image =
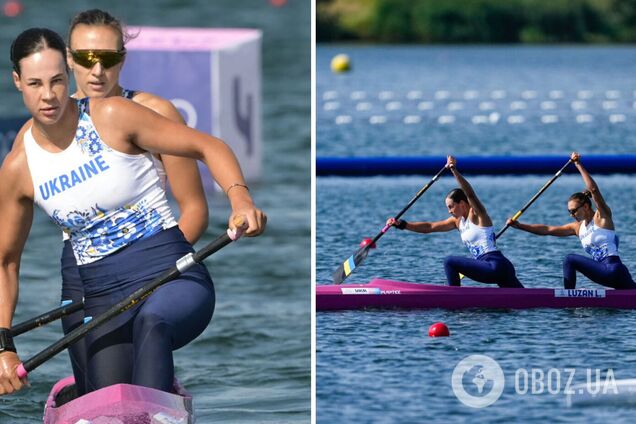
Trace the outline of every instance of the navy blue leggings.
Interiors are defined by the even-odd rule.
[[[523,288],[523,286],[517,278],[514,266],[500,251],[494,251],[482,255],[475,259],[471,258],[456,256],[449,256],[445,258],[444,264],[448,285],[453,286],[460,286],[461,282],[459,274],[461,273],[467,277],[479,282],[491,284],[496,284],[500,287],[513,288]]]
[[[601,285],[617,289],[636,289],[636,284],[633,280],[626,266],[623,264],[618,256],[609,256],[600,261],[596,261],[588,257],[576,254],[568,254],[563,261],[563,267],[564,289],[574,289],[576,286],[576,271],[580,272],[592,281]]]
[[[64,242],[61,260],[62,282],[61,302],[70,300],[74,303],[79,303],[83,301],[84,295],[84,291],[82,282],[73,252],[70,241],[68,240]],[[71,346],[68,350],[78,393],[81,395],[85,393],[85,377],[87,362],[85,344],[84,338],[80,340]],[[64,335],[68,333],[83,323],[84,317],[84,310],[80,310],[61,318]]]
[[[172,351],[186,345],[204,331],[212,318],[215,302],[214,286],[204,265],[194,265],[178,279],[162,286],[144,301],[89,333],[82,347],[86,363],[84,381],[84,389],[88,392],[117,383],[127,383],[150,387],[165,391],[172,391],[174,376]],[[82,281],[85,299],[85,316],[96,317],[108,310],[111,306],[174,265],[177,259],[194,250],[178,228],[174,227],[137,242],[99,261],[77,267]]]

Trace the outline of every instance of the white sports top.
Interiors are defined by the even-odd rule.
[[[34,139],[30,128],[24,135],[24,143],[27,160],[34,186],[34,203],[41,207],[63,231],[69,235],[78,265],[91,263],[111,254],[137,240],[148,237],[160,231],[177,225],[169,208],[164,189],[152,156],[149,152],[138,154],[127,154],[114,150],[102,141],[96,130],[88,112],[88,99],[82,99],[78,127],[74,139],[64,151],[53,154],[41,148]]]
[[[495,236],[492,226],[488,227],[481,227],[472,223],[469,219],[464,219],[464,216],[460,220],[459,230],[461,238],[464,244],[468,249],[475,259],[486,253],[497,251]]]
[[[600,261],[609,256],[618,256],[618,238],[614,230],[610,230],[598,227],[592,220],[589,226],[586,226],[585,221],[581,222],[578,236],[585,251],[596,261]]]

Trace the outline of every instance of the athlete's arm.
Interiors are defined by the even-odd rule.
[[[165,169],[170,189],[178,205],[180,214],[178,224],[186,239],[193,245],[198,240],[208,226],[208,205],[205,196],[196,160],[184,157],[162,154],[160,158]],[[140,93],[133,98],[134,101],[149,108],[172,121],[185,124],[181,115],[171,102],[148,93]]]
[[[415,222],[399,221],[406,223],[403,229],[415,232],[421,233],[446,232],[450,231],[457,228],[456,218],[451,217],[447,219],[442,221],[428,222]],[[396,221],[391,217],[387,222],[388,225],[395,225]]]
[[[480,201],[471,185],[459,172],[456,165],[456,159],[452,156],[447,156],[447,168],[450,169],[459,185],[466,195],[468,202],[472,209],[472,211],[477,220],[476,224],[482,227],[489,227],[493,225],[484,205]]]
[[[552,226],[541,224],[525,224],[515,220],[508,219],[507,224],[512,227],[531,233],[538,235],[548,235],[561,237],[577,235],[580,223],[576,222],[569,223],[561,226]]]
[[[577,152],[572,152],[571,157],[585,184],[587,189],[591,194],[593,200],[597,208],[597,212],[600,218],[600,226],[604,228],[614,229],[611,210],[605,201],[597,184],[582,164],[580,160],[581,158]]]
[[[2,237],[0,237],[0,328],[11,328],[14,313],[18,298],[18,280],[21,255],[31,227],[33,214],[32,188],[29,195],[28,184],[31,184],[31,178],[26,164],[25,151],[16,149],[11,151],[7,156],[0,170],[0,222],[2,222]],[[12,393],[22,388],[24,382],[17,377],[16,370],[21,361],[15,352],[5,351],[0,353],[0,395]]]
[[[104,99],[91,99],[93,121],[104,138],[111,147],[126,153],[138,153],[145,150],[154,153],[183,156],[204,161],[210,170],[213,177],[227,195],[233,211],[229,219],[229,227],[234,229],[233,219],[239,215],[245,216],[249,225],[244,233],[248,236],[256,236],[264,231],[266,220],[265,214],[255,207],[244,180],[239,164],[232,150],[222,140],[167,119],[147,108],[119,97],[112,97]]]

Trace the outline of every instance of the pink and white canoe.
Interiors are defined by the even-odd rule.
[[[70,376],[61,380],[55,384],[50,393],[45,406],[44,415],[44,424],[190,424],[194,422],[192,399],[191,395],[175,380],[175,390],[177,394],[173,394],[150,388],[126,384],[116,384],[87,394],[67,402],[68,397],[72,397],[74,383],[74,378]]]
[[[570,290],[555,288],[502,288],[489,286],[481,287],[460,287],[402,282],[380,279],[374,279],[366,284],[320,285],[316,287],[316,311],[370,309],[390,309],[397,308],[420,309],[509,308],[516,309],[539,308],[573,308],[582,307],[636,309],[636,290],[616,290],[599,288],[589,289],[574,289]]]

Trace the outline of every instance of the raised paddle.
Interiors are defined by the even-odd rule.
[[[90,331],[108,321],[142,301],[153,293],[159,287],[177,278],[193,265],[201,262],[206,258],[237,239],[242,235],[243,226],[245,221],[243,217],[237,217],[234,222],[237,228],[236,232],[229,230],[195,253],[190,253],[177,260],[175,266],[168,270],[146,285],[138,289],[105,312],[87,323],[75,329],[58,341],[18,366],[17,373],[20,378],[26,377],[28,373],[42,364],[83,337]]]
[[[340,284],[352,273],[355,268],[361,264],[368,254],[369,249],[375,246],[375,243],[388,231],[391,226],[386,224],[385,227],[369,242],[367,242],[351,256],[340,265],[333,274],[333,280],[334,284]],[[408,203],[394,218],[397,221],[428,189],[441,175],[446,169],[445,165],[426,185],[419,190],[416,194]]]
[[[545,183],[543,187],[542,187],[510,220],[515,221],[538,199],[538,198],[557,178],[561,176],[564,171],[573,161],[572,159],[569,159],[565,165],[560,169],[557,172],[550,180]],[[496,234],[495,239],[497,239],[507,230],[510,225],[508,223]]]
[[[14,337],[41,326],[47,324],[60,318],[83,309],[84,305],[83,302],[75,303],[71,301],[66,301],[60,306],[50,311],[44,313],[38,316],[15,325],[11,329],[11,335]]]

